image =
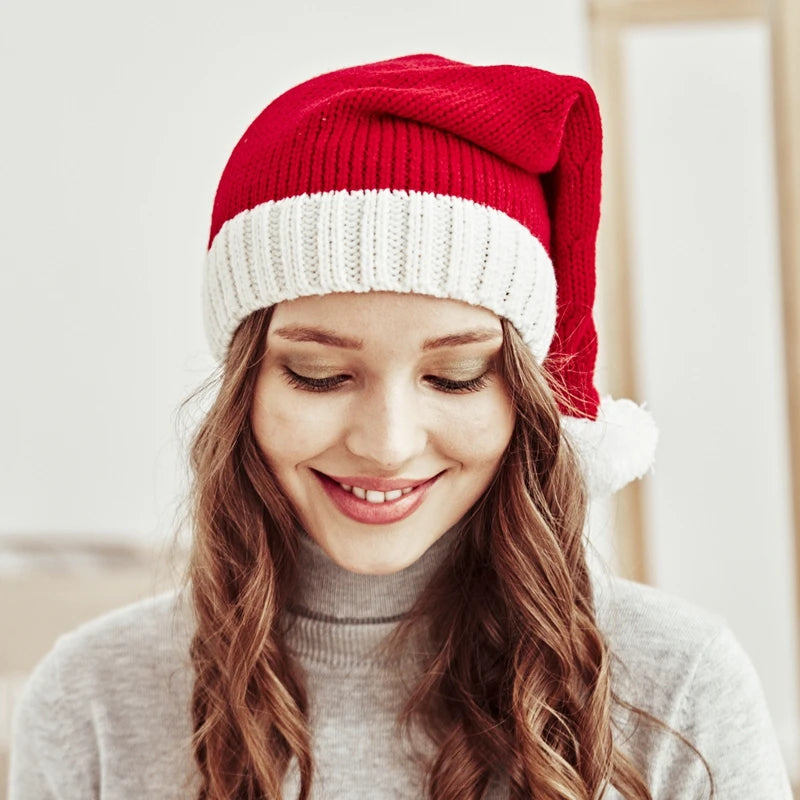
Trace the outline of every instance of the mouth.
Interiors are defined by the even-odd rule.
[[[396,479],[386,480],[352,477],[333,477],[312,469],[313,473],[331,501],[340,512],[352,520],[368,524],[386,524],[406,518],[420,506],[428,492],[441,476],[444,471],[428,479]]]

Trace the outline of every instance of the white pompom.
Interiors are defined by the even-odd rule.
[[[607,395],[601,399],[597,420],[581,419],[567,416],[563,417],[563,425],[579,457],[591,497],[596,498],[612,494],[634,479],[643,477],[653,466],[658,434],[658,430],[650,413],[645,408],[628,399],[614,399]]]

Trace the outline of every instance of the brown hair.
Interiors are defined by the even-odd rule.
[[[583,536],[588,501],[576,457],[562,432],[554,388],[508,321],[502,320],[504,336],[500,368],[517,413],[513,435],[492,483],[462,521],[454,550],[388,644],[401,649],[413,631],[424,632],[427,656],[421,676],[399,721],[408,734],[419,728],[433,743],[434,758],[427,765],[429,797],[435,800],[478,800],[498,774],[509,779],[511,800],[591,800],[610,784],[631,800],[652,800],[640,770],[612,741],[614,703],[636,713],[644,721],[670,731],[663,723],[616,697],[611,688],[610,653],[596,622]],[[299,800],[309,798],[313,767],[303,673],[284,646],[284,614],[296,579],[299,520],[261,456],[250,425],[251,401],[272,313],[268,308],[249,315],[234,335],[216,399],[192,444],[194,540],[188,573],[198,626],[190,648],[196,676],[193,692],[194,752],[202,782],[199,800],[251,800],[280,797],[285,773],[294,759],[300,778]]]

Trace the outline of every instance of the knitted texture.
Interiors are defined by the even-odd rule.
[[[470,201],[429,193],[367,190],[351,192],[327,192],[267,202],[240,213],[222,227],[209,253],[208,264],[212,279],[207,311],[220,355],[241,319],[254,310],[303,295],[379,290],[416,293],[462,300],[491,309],[514,322],[540,363],[544,360],[553,336],[556,312],[556,283],[549,257],[540,242],[515,220]]]
[[[591,435],[591,452],[596,452],[609,428],[597,419],[601,403],[594,382],[597,340],[592,314],[595,292],[595,246],[600,204],[601,123],[594,93],[583,79],[520,66],[474,66],[431,55],[413,55],[322,74],[283,93],[253,121],[232,152],[219,183],[212,216],[204,291],[206,329],[215,356],[223,360],[237,325],[254,310],[299,297],[337,292],[393,291],[418,293],[458,300],[486,308],[509,320],[561,389],[560,406],[563,415],[601,424]],[[589,485],[611,491],[650,468],[652,453],[639,446],[632,464],[625,453],[605,453],[598,463],[614,465],[611,479],[593,478]],[[653,423],[642,414],[624,415],[634,427],[611,440],[618,444],[636,439],[635,425]]]

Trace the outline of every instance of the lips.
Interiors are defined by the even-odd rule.
[[[431,487],[443,473],[438,474],[432,478],[419,482],[412,479],[376,479],[353,476],[330,476],[311,470],[328,496],[339,511],[352,520],[366,524],[387,524],[401,520],[409,516],[420,506]],[[343,488],[340,483],[372,492],[390,493],[391,498],[376,502],[358,497],[350,490]],[[396,498],[396,491],[410,488],[410,490]]]

